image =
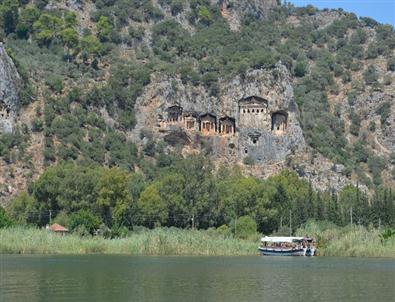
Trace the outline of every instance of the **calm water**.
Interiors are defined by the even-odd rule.
[[[14,302],[25,301],[33,302],[38,301],[86,301],[90,302],[111,301],[250,301],[373,301],[395,301],[395,261],[380,259],[276,257],[143,257],[117,256],[0,256],[0,301]]]

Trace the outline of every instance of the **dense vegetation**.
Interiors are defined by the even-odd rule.
[[[0,229],[0,254],[90,254],[94,253],[111,254],[154,255],[232,255],[258,255],[257,245],[259,238],[259,233],[246,240],[238,239],[220,229],[198,230],[183,230],[172,228],[157,228],[153,230],[139,229],[129,233],[123,238],[108,240],[101,236],[91,237],[81,237],[75,234],[70,234],[66,236],[60,236],[42,229],[19,227]],[[335,227],[333,224],[309,222],[303,229],[298,229],[297,234],[303,236],[307,233],[318,239],[318,255],[327,256],[395,257],[395,236],[388,236],[388,232],[381,232],[376,229],[367,229],[362,226]]]
[[[218,79],[242,75],[250,68],[271,68],[279,59],[294,74],[296,99],[301,112],[301,122],[307,142],[315,150],[337,162],[346,165],[344,172],[348,177],[354,171],[361,182],[370,187],[382,184],[380,172],[388,165],[388,159],[375,156],[366,143],[367,134],[360,129],[361,117],[352,107],[358,95],[366,91],[380,90],[383,86],[391,84],[391,78],[383,79],[373,64],[364,68],[364,61],[379,58],[386,61],[388,71],[395,70],[393,51],[395,44],[395,35],[392,26],[380,24],[369,18],[358,19],[354,14],[339,12],[340,17],[328,26],[322,28],[304,20],[319,13],[314,7],[296,8],[288,4],[275,8],[264,22],[246,14],[239,32],[230,31],[217,6],[211,6],[209,0],[175,1],[159,1],[159,8],[151,0],[137,1],[115,0],[109,1],[95,0],[96,10],[91,11],[89,27],[82,26],[79,16],[72,10],[48,8],[48,0],[26,1],[0,0],[0,40],[4,40],[21,73],[36,86],[44,87],[45,108],[37,108],[37,116],[30,127],[32,131],[45,133],[44,155],[47,166],[58,160],[82,160],[112,166],[121,166],[130,170],[137,163],[135,146],[127,142],[125,132],[135,126],[134,104],[143,87],[150,82],[150,74],[157,71],[180,76],[184,82],[205,86],[214,95],[219,94]],[[347,130],[337,108],[330,108],[327,96],[338,94],[341,85],[351,84],[347,91],[351,108],[348,114],[352,124],[349,131],[357,141],[352,145],[346,138]],[[19,159],[29,162],[22,149],[11,156],[10,150],[27,142],[30,136],[21,129],[17,139],[0,138],[0,156],[5,156],[11,161]],[[173,19],[165,16],[165,10],[170,10],[172,16],[186,14],[188,25],[195,30],[193,34]],[[385,129],[389,111],[389,103],[378,109],[381,120],[381,127]],[[115,121],[113,128],[108,128],[99,110],[104,107]],[[34,90],[29,85],[23,90],[25,104],[33,99]],[[155,142],[148,140],[146,155],[155,155]],[[290,15],[298,18],[301,26],[295,26],[289,22]],[[363,71],[364,84],[352,76]],[[120,55],[122,48],[130,52],[128,59]]]
[[[23,193],[11,201],[6,217],[18,224],[44,226],[55,221],[83,235],[93,234],[99,228],[110,236],[118,236],[124,231],[140,226],[151,228],[162,226],[170,227],[207,229],[211,227],[218,228],[224,232],[234,233],[237,237],[246,238],[257,231],[267,234],[274,232],[289,234],[289,226],[292,222],[292,233],[306,223],[308,219],[325,220],[340,226],[352,224],[380,227],[395,227],[395,195],[391,189],[380,187],[370,199],[366,193],[353,186],[347,186],[337,194],[333,192],[316,192],[308,182],[299,179],[295,173],[286,171],[264,180],[244,176],[236,169],[221,168],[215,172],[211,163],[202,156],[193,156],[182,159],[163,154],[159,166],[147,166],[145,171],[130,173],[118,168],[105,168],[95,165],[77,165],[71,162],[48,168],[30,187],[28,193]]]
[[[202,255],[206,256],[227,255],[253,255],[257,254],[257,241],[247,241],[221,235],[213,230],[205,231],[158,228],[153,230],[141,230],[130,233],[126,238],[118,238],[111,240],[107,240],[101,236],[91,237],[81,237],[76,234],[70,234],[66,236],[62,236],[43,230],[31,228],[19,228],[0,229],[0,254],[90,254],[94,253],[113,254],[152,255]]]

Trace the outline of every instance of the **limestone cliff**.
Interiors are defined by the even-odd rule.
[[[15,120],[19,107],[19,96],[18,96],[21,80],[18,73],[16,68],[13,62],[6,52],[2,43],[0,43],[0,133],[11,133],[14,128]]]
[[[246,0],[242,1],[236,0],[214,0],[212,4],[217,4],[214,2],[219,2],[221,10],[222,15],[227,21],[229,25],[232,30],[237,30],[239,29],[244,16],[248,15],[252,16],[256,19],[263,19],[268,13],[270,9],[277,6],[280,1],[276,0]]]
[[[244,77],[238,76],[228,81],[220,80],[219,94],[215,96],[210,96],[208,91],[202,86],[194,86],[182,83],[180,79],[156,75],[141,97],[137,100],[136,107],[137,125],[133,133],[134,138],[138,143],[146,132],[152,132],[154,139],[162,139],[174,145],[181,145],[188,149],[199,149],[202,145],[209,146],[210,153],[215,157],[225,159],[232,162],[237,162],[246,158],[258,164],[265,164],[283,161],[287,155],[305,149],[303,134],[298,121],[298,110],[294,100],[290,76],[287,69],[279,62],[272,70],[250,70]]]

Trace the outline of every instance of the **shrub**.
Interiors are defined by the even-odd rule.
[[[44,129],[43,128],[44,125],[42,120],[38,118],[35,118],[32,123],[32,130],[35,132],[40,132]]]
[[[213,21],[213,18],[209,9],[205,6],[201,6],[198,13],[199,18],[200,22],[206,25],[210,25]]]
[[[387,59],[387,70],[390,71],[395,71],[395,57],[391,57]]]
[[[217,228],[217,232],[222,235],[226,237],[230,236],[231,234],[231,230],[228,225],[224,224]]]
[[[361,122],[361,118],[360,117],[356,112],[352,111],[350,114],[351,123],[350,128],[350,133],[356,136],[360,135],[359,134],[360,126]]]
[[[57,93],[61,93],[63,89],[63,78],[57,75],[53,75],[48,78],[47,77],[46,83],[52,91],[56,92]]]
[[[371,121],[369,124],[369,131],[374,132],[376,129],[376,125],[375,121]]]
[[[295,65],[294,70],[294,74],[298,77],[303,77],[305,75],[307,68],[307,63],[305,62],[299,62]]]
[[[381,157],[375,156],[373,156],[369,158],[368,163],[369,168],[372,173],[380,173],[385,167],[385,160]]]
[[[357,94],[355,90],[352,90],[348,92],[347,95],[348,104],[351,106],[353,106],[355,103],[357,98]]]
[[[372,59],[377,58],[378,54],[379,56],[379,51],[378,47],[375,43],[371,43],[371,45],[370,43],[366,52],[366,56],[368,59]]]
[[[378,78],[378,74],[376,68],[372,65],[371,65],[364,71],[363,76],[366,84],[371,85],[377,82]]]
[[[70,229],[72,230],[76,230],[82,232],[84,228],[88,233],[93,235],[95,230],[98,229],[101,223],[101,219],[88,210],[80,210],[79,212],[71,214],[70,217],[69,221]]]
[[[63,226],[69,227],[70,223],[70,218],[68,214],[64,211],[60,211],[56,217],[53,221],[53,223],[57,223]]]
[[[381,104],[376,111],[376,113],[380,115],[381,127],[384,128],[385,128],[386,124],[386,122],[390,114],[391,105],[390,102],[385,102]]]
[[[247,239],[256,234],[257,230],[257,225],[255,221],[255,220],[248,216],[241,216],[234,224],[234,232],[236,237],[239,238],[243,239]]]
[[[255,161],[254,160],[251,156],[247,156],[243,159],[243,163],[246,165],[254,165]]]
[[[1,205],[0,208],[0,228],[3,228],[12,226],[14,223],[12,219],[7,215],[3,207]]]
[[[173,16],[174,16],[182,12],[183,8],[183,0],[172,0],[170,4],[171,12]]]

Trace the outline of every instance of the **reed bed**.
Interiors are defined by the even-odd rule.
[[[90,237],[80,237],[74,234],[60,235],[42,229],[16,227],[7,229],[0,229],[0,253],[5,254],[91,254],[95,253],[110,254],[153,255],[205,255],[209,256],[244,255],[257,255],[257,242],[253,242],[230,238],[225,237],[218,234],[213,235],[206,231],[191,230],[169,229],[160,228],[136,233],[132,233],[126,238],[106,239],[100,236]]]
[[[382,231],[374,228],[368,229],[362,226],[352,225],[344,227],[338,227],[321,223],[312,222],[307,224],[304,228],[297,231],[299,235],[307,234],[317,239],[318,241],[318,254],[321,256],[338,256],[361,257],[382,257],[395,258],[395,238],[394,236],[385,240],[380,237]]]
[[[19,227],[0,229],[0,254],[118,254],[141,255],[174,255],[219,256],[258,255],[257,247],[260,240],[247,241],[224,236],[214,232],[194,230],[185,230],[173,228],[159,228],[152,230],[147,230],[136,233],[132,232],[125,238],[106,239],[100,236],[88,237],[81,237],[75,234],[59,235],[43,229]],[[307,234],[318,240],[318,256],[386,257],[395,258],[395,237],[383,241],[380,237],[380,231],[376,229],[369,230],[361,226],[350,226],[341,228],[333,226],[329,227],[319,223],[309,223],[304,228],[297,231],[298,236]]]

